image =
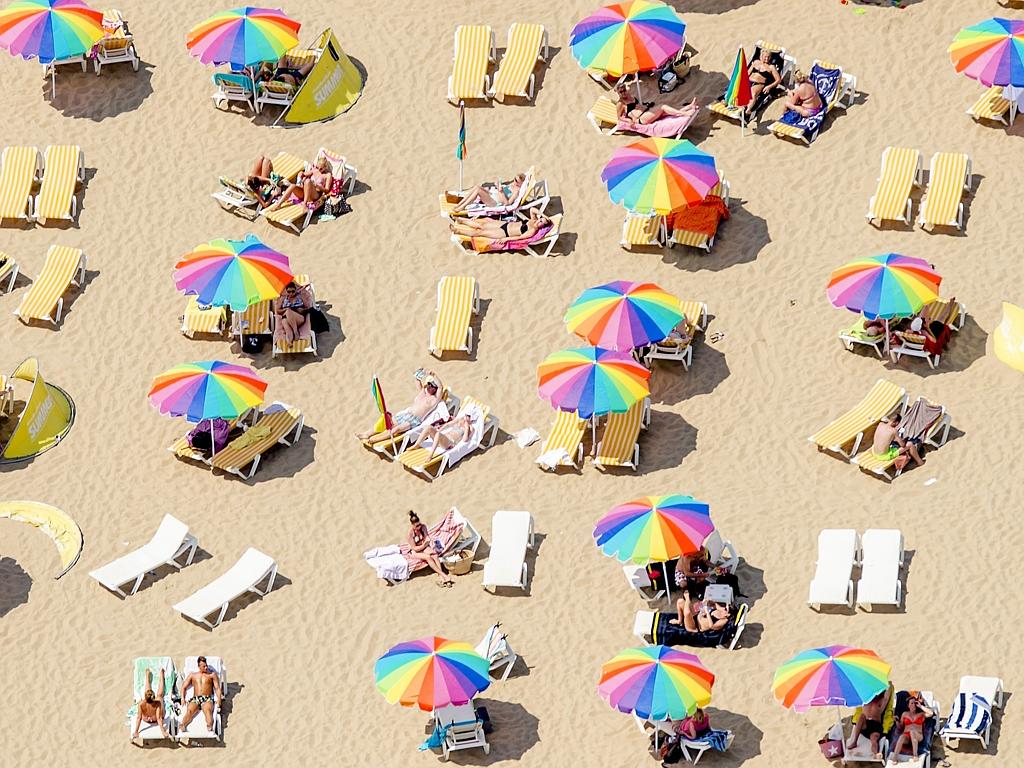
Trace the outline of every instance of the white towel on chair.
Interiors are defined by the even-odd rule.
[[[571,456],[564,447],[554,449],[546,452],[537,458],[536,462],[545,468],[550,470],[554,469]]]
[[[400,552],[400,547],[396,545],[374,548],[364,553],[364,560],[375,569],[378,577],[397,582],[407,580],[410,575],[410,567],[404,556]]]

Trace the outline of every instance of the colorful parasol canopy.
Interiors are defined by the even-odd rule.
[[[436,636],[399,644],[393,647],[376,661],[374,668],[376,686],[390,704],[397,702],[404,706],[415,706],[426,711],[432,711],[445,706],[465,704],[490,685],[489,662],[474,650],[468,643],[452,641]]]
[[[182,415],[190,422],[196,423],[206,419],[222,418],[231,419],[262,403],[267,385],[251,368],[218,361],[204,361],[178,365],[155,377],[148,395],[151,402],[161,413],[177,417]]]
[[[1001,322],[993,334],[993,345],[994,353],[999,360],[1008,366],[1024,373],[1024,308],[1005,301],[1002,303],[1003,315]]]
[[[205,305],[230,306],[232,310],[243,311],[253,303],[279,297],[284,286],[293,278],[288,257],[270,248],[254,236],[250,235],[243,240],[217,239],[198,246],[175,265],[174,278],[177,288],[187,294],[196,294],[199,303]]]
[[[570,35],[571,52],[582,68],[603,70],[613,77],[656,69],[677,53],[684,45],[685,25],[672,8],[663,3],[649,0],[628,0],[603,7],[577,23]]]
[[[732,74],[724,95],[724,102],[731,107],[746,107],[752,99],[752,93],[747,61],[744,50],[741,46],[738,50]]]
[[[581,294],[568,309],[564,318],[569,330],[595,346],[621,351],[628,351],[634,348],[665,339],[683,318],[680,300],[654,284],[625,281],[615,281],[607,284],[588,289]]]
[[[961,29],[955,37],[948,50],[956,71],[978,81],[987,86],[1024,86],[1024,20],[1014,19],[991,18],[983,22]]]
[[[587,419],[594,415],[612,412],[623,413],[639,401],[649,395],[648,380],[651,372],[628,354],[595,347],[582,347],[559,351],[548,356],[538,367],[538,395],[560,410],[578,412],[580,418]]]
[[[597,691],[617,710],[651,720],[681,720],[694,712],[696,708],[710,704],[714,676],[695,655],[661,645],[625,649],[603,665]]]
[[[827,288],[828,297],[833,305],[861,313],[869,319],[912,316],[937,298],[941,277],[922,259],[891,253],[858,259],[836,270],[831,274]]]
[[[872,651],[839,645],[804,651],[780,666],[775,674],[772,685],[774,696],[786,707],[802,713],[816,706],[861,706],[887,688],[891,667]]]
[[[102,24],[103,13],[90,8],[81,0],[17,0],[0,11],[0,46],[23,58],[37,58],[44,64],[57,60],[79,56],[89,51],[104,35]]]
[[[690,141],[664,138],[644,138],[616,150],[602,172],[601,177],[606,184],[612,201],[621,204],[631,211],[664,215],[677,208],[693,205],[702,201],[719,180],[714,157],[694,146]]]
[[[645,564],[653,562],[666,562],[677,557],[697,552],[714,529],[710,516],[709,505],[686,495],[673,494],[658,496],[646,496],[617,506],[598,521],[593,533],[597,544],[605,554],[622,562]]]
[[[203,63],[216,65],[229,64],[238,67],[248,67],[267,61],[276,61],[286,52],[297,45],[300,23],[288,17],[281,10],[246,6],[216,14],[192,28],[187,35],[186,45],[191,54]]]
[[[392,429],[392,414],[388,411],[380,383],[379,378],[375,375],[371,382],[371,392],[380,416],[374,430],[376,432]]]

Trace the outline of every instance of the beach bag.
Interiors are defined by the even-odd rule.
[[[319,308],[314,306],[309,309],[309,317],[310,327],[313,333],[318,334],[329,332],[329,323],[325,315]]]
[[[660,93],[666,93],[670,92],[676,88],[680,81],[674,71],[669,70],[662,73],[658,80],[658,88]]]
[[[832,761],[843,756],[843,744],[841,740],[830,738],[830,734],[826,734],[822,739],[819,739],[818,744],[822,754],[827,760]]]
[[[242,352],[249,354],[258,354],[263,350],[264,340],[261,335],[248,335],[243,337],[242,346]]]
[[[230,426],[229,422],[221,418],[211,420],[202,420],[188,435],[188,442],[192,448],[209,453],[213,451],[219,452],[225,448],[229,441]]]
[[[475,708],[476,719],[481,722],[484,734],[490,735],[493,731],[493,727],[486,707],[482,706]]]

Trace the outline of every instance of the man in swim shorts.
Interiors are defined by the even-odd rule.
[[[872,448],[872,452],[878,459],[893,460],[908,454],[918,466],[923,465],[924,461],[920,454],[920,448],[921,440],[916,438],[904,439],[898,432],[902,417],[898,414],[888,417],[883,417],[876,428]]]
[[[880,738],[884,733],[882,721],[891,695],[891,685],[862,706],[862,713],[855,724],[847,749],[856,749],[859,735],[863,734],[871,742],[871,753],[877,761],[883,758],[880,748]]]
[[[212,731],[214,727],[214,721],[213,717],[215,706],[219,708],[221,704],[221,684],[218,674],[210,669],[204,656],[198,656],[198,671],[191,673],[185,680],[181,690],[182,696],[187,705],[181,726],[182,730],[186,730],[189,724],[202,709],[208,730]],[[191,686],[193,691],[192,696],[188,697],[188,691]]]
[[[420,426],[425,418],[434,410],[441,401],[444,388],[436,374],[430,370],[422,379],[417,381],[419,390],[410,406],[392,415],[392,427],[378,432],[369,431],[355,434],[357,439],[373,444],[387,440]]]

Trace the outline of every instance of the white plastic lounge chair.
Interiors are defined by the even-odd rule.
[[[443,707],[434,712],[436,721],[441,727],[447,727],[445,739],[442,745],[442,761],[448,761],[451,752],[469,749],[481,748],[485,754],[489,754],[490,747],[486,740],[482,722],[477,718],[474,701],[463,705]]]
[[[1000,678],[988,677],[965,676],[960,679],[959,691],[953,702],[950,715],[940,729],[940,734],[944,745],[951,749],[958,749],[960,740],[980,740],[983,749],[987,750],[991,735],[992,715],[992,708],[1003,708],[1003,683]]]
[[[470,190],[448,190],[439,194],[439,214],[442,219],[457,221],[461,218],[488,217],[501,217],[513,214],[524,221],[528,220],[530,209],[535,208],[542,214],[550,201],[550,191],[546,180],[537,178],[535,170],[532,165],[526,172],[524,180],[516,197],[509,204],[488,206],[482,203],[471,204],[463,211],[455,213],[455,208]]]
[[[6,293],[12,291],[19,274],[19,266],[16,260],[8,254],[0,250],[0,287],[2,287],[4,281],[7,281]]]
[[[908,331],[900,331],[895,334],[897,341],[891,343],[889,353],[891,361],[895,364],[904,356],[923,358],[933,371],[937,368],[941,359],[941,354],[934,354],[928,350],[928,337],[922,334],[918,334]]]
[[[492,518],[492,531],[490,555],[484,566],[482,583],[483,587],[518,587],[526,591],[528,580],[528,569],[526,561],[526,550],[534,547],[534,535],[533,518],[529,512],[521,511],[497,511]]]
[[[900,571],[904,564],[904,545],[902,533],[894,529],[867,529],[862,536],[862,566],[861,575],[857,585],[857,604],[861,606],[876,605],[900,605],[902,597],[902,587],[900,579]]]
[[[815,576],[810,585],[808,600],[808,605],[846,605],[853,608],[854,594],[854,585],[851,577],[854,565],[859,561],[860,542],[857,532],[851,529],[827,529],[821,531],[818,538],[818,556]]]
[[[277,571],[277,564],[274,559],[254,548],[249,548],[228,571],[184,600],[174,605],[173,609],[187,617],[212,629],[221,623],[230,602],[248,592],[252,592],[262,597],[267,595],[272,590]],[[208,621],[208,617],[215,612],[219,613],[213,622]],[[258,586],[266,578],[267,586],[261,591]]]
[[[124,18],[120,11],[116,9],[104,10],[102,24],[106,35],[98,42],[95,48],[94,70],[97,76],[100,74],[102,66],[117,63],[130,63],[133,70],[137,72],[139,68],[139,60],[132,35]]]
[[[884,379],[878,379],[872,388],[862,401],[813,435],[807,439],[816,445],[820,451],[831,451],[849,459],[856,455],[865,435],[876,426],[881,418],[904,408],[907,401],[906,389]]]
[[[499,669],[505,667],[504,672],[501,677],[502,682],[508,679],[518,657],[507,641],[507,635],[500,630],[501,625],[499,621],[490,627],[476,647],[476,651],[490,662],[489,672],[493,674]]]
[[[992,86],[983,93],[967,112],[976,121],[987,120],[996,121],[1008,127],[1007,116],[1011,111],[1011,102],[1004,93],[1006,89],[1002,86]]]
[[[702,755],[713,748],[712,744],[706,739],[699,738],[695,739],[691,739],[683,737],[679,743],[684,759],[696,765]],[[724,750],[728,750],[734,740],[734,736],[733,732],[726,730],[727,736]]]
[[[854,345],[859,344],[872,347],[880,359],[884,358],[883,350],[886,338],[886,333],[870,335],[864,329],[865,318],[860,317],[850,327],[840,330],[837,335],[846,350],[853,351]]]
[[[136,593],[148,572],[164,565],[169,565],[179,570],[191,564],[197,548],[197,539],[189,533],[187,525],[169,514],[165,515],[152,539],[141,547],[89,573],[91,577],[98,581],[101,585],[125,598]],[[127,593],[121,588],[129,582],[133,583]],[[179,563],[178,558],[188,553],[184,563]]]
[[[406,442],[406,446],[396,458],[406,468],[430,480],[437,479],[449,468],[471,453],[482,447],[487,448],[492,447],[496,439],[499,421],[490,411],[490,407],[467,395],[462,401],[456,419],[469,414],[472,418],[472,427],[469,438],[431,456],[433,445],[432,440],[426,440],[422,446],[417,448]],[[485,444],[489,432],[490,437]]]
[[[645,566],[633,564],[622,565],[623,573],[628,584],[649,604],[657,603],[667,594],[663,581],[652,582]]]
[[[636,612],[634,622],[633,633],[643,644],[650,644],[654,641],[655,627],[655,621],[659,613],[651,610],[641,610]],[[722,642],[716,647],[731,650],[735,649],[747,622],[749,611],[749,603],[741,602],[736,605],[735,622],[735,629],[731,635],[725,634]],[[674,616],[674,612],[660,613],[663,621]],[[728,647],[723,643],[728,638]]]
[[[708,552],[709,559],[712,566],[724,568],[729,573],[734,574],[738,567],[740,559],[731,541],[723,540],[720,531],[715,528],[705,541],[704,546]]]
[[[187,700],[195,695],[194,691],[187,692],[182,689],[181,694],[183,698],[180,713],[175,719],[175,729],[178,741],[188,745],[192,739],[220,741],[223,737],[223,728],[221,708],[214,698],[213,729],[208,729],[205,716],[201,708],[189,723],[187,728],[182,726],[187,704]],[[227,690],[226,667],[221,657],[207,656],[206,661],[209,670],[217,674],[220,682],[221,705],[223,705]],[[183,684],[189,675],[198,671],[198,656],[190,656],[185,659],[181,675]]]
[[[229,73],[214,73],[211,80],[218,87],[212,95],[216,107],[220,108],[223,103],[234,101],[245,103],[253,112],[257,112],[253,82],[249,76],[243,74]]]
[[[174,695],[177,688],[177,679],[176,672],[171,656],[154,656],[152,657],[139,657],[133,660],[133,703],[128,714],[129,736],[133,735],[138,704],[143,698],[145,691],[145,673],[147,669],[151,671],[151,683],[154,691],[159,690],[159,674],[162,669],[165,674],[165,687],[163,700],[164,708],[164,724],[172,740],[175,735],[175,723],[172,711]],[[158,723],[148,723],[143,721],[139,723],[139,735],[137,741],[143,746],[148,742],[165,740]]]

